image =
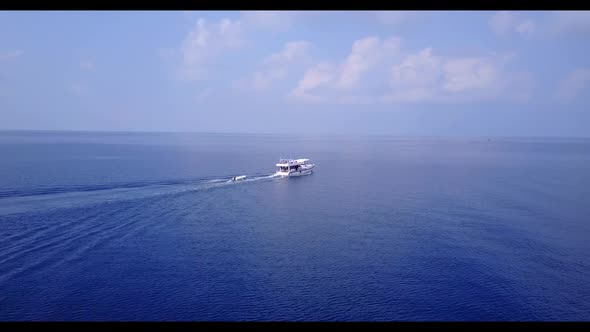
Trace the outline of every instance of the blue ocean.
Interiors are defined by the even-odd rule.
[[[590,317],[590,139],[544,138],[475,138],[214,134],[184,133],[32,132],[0,131],[0,320],[105,321],[557,321],[586,320]],[[291,178],[272,178],[279,158],[309,158],[316,164],[313,175]],[[245,181],[227,181],[239,175],[246,175]]]

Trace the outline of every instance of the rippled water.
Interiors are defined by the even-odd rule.
[[[0,140],[0,320],[426,320],[587,320],[590,309],[590,203],[590,141],[569,139],[466,139],[358,137],[309,137],[257,135],[2,132]],[[318,165],[314,175],[290,179],[271,178],[277,159],[309,157]],[[246,182],[227,182],[235,175],[247,175]]]

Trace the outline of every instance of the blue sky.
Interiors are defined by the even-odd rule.
[[[590,122],[590,12],[496,12],[492,11],[374,12],[369,11],[313,12],[201,12],[179,11],[110,12],[0,11],[0,129],[187,131],[273,133],[344,133],[410,135],[589,136]]]

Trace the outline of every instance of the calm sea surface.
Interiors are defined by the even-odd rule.
[[[431,138],[125,133],[0,132],[0,320],[69,320],[266,321],[289,320],[332,321],[453,320],[590,320],[590,139]],[[314,175],[290,179],[270,178],[278,158],[310,158],[317,164]],[[227,183],[229,177],[246,174],[245,182]]]

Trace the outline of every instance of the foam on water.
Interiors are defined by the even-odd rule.
[[[117,184],[97,186],[87,186],[69,187],[65,186],[31,190],[7,190],[0,193],[0,216],[12,214],[63,208],[72,208],[86,205],[123,200],[129,200],[145,198],[160,195],[168,195],[216,188],[243,183],[250,183],[275,178],[275,174],[259,176],[248,176],[243,180],[232,182],[231,178],[223,177],[208,179],[196,179],[169,181],[135,183],[129,184]]]

